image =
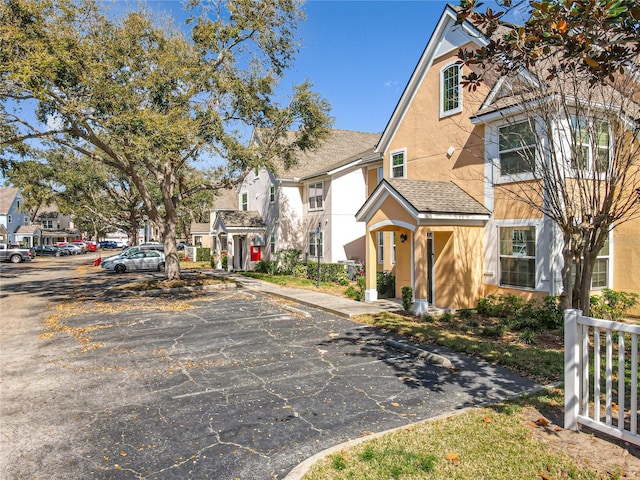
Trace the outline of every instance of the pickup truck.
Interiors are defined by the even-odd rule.
[[[13,245],[1,244],[0,242],[0,261],[9,261],[13,263],[19,263],[31,260],[35,256],[32,250],[27,248],[22,248],[18,246]]]

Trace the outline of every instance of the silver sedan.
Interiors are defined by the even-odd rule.
[[[123,273],[127,271],[152,270],[163,271],[165,266],[165,258],[163,253],[155,250],[149,250],[147,251],[140,251],[128,256],[111,260],[106,260],[102,265],[105,269],[114,271],[117,273]]]

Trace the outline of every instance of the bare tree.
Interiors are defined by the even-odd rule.
[[[554,68],[554,76],[547,75],[552,59],[547,62],[539,62],[499,80],[490,106],[480,110],[479,115],[498,115],[502,125],[497,134],[497,158],[494,168],[501,180],[495,184],[496,196],[505,195],[544,215],[554,223],[561,238],[563,265],[561,271],[563,288],[562,308],[579,308],[588,313],[592,278],[599,252],[605,247],[610,231],[623,223],[640,217],[640,107],[636,102],[640,97],[640,87],[638,73],[629,70],[615,75],[605,82],[588,84],[578,70]]]

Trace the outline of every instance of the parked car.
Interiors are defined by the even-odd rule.
[[[70,245],[68,244],[66,245],[58,245],[58,246],[61,250],[62,251],[66,251],[70,255],[74,255],[83,254],[82,250],[78,247],[74,245]]]
[[[107,240],[99,242],[99,248],[104,249],[114,249],[119,248],[116,241],[105,241]]]
[[[165,266],[165,260],[164,253],[156,250],[142,250],[129,255],[118,258],[102,261],[101,266],[106,269],[118,273],[123,273],[128,271],[151,270],[163,271]]]
[[[0,261],[9,261],[13,263],[19,263],[30,260],[35,257],[35,252],[31,249],[27,248],[23,248],[18,245],[12,245],[0,244]]]
[[[62,255],[60,248],[56,246],[50,245],[39,245],[33,248],[37,256],[51,256],[58,257]]]
[[[89,252],[96,252],[98,248],[97,243],[92,241],[88,241],[84,243],[86,243],[89,249]]]
[[[115,255],[106,258],[101,261],[101,266],[105,267],[105,262],[112,261],[122,258],[125,258],[135,254],[141,251],[158,251],[164,253],[164,249],[163,245],[157,244],[153,244],[149,245],[145,244],[146,245],[142,245],[130,247]]]
[[[91,250],[89,246],[86,242],[78,240],[71,241],[71,245],[78,247],[81,251],[82,254],[87,253]]]

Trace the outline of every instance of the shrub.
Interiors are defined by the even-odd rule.
[[[348,283],[348,278],[345,264],[329,263],[320,263],[320,280],[324,282],[330,282],[347,285]],[[307,263],[307,278],[314,280],[318,280],[318,266],[317,262],[309,261]]]
[[[638,304],[639,295],[635,293],[620,291],[615,291],[611,289],[603,289],[600,295],[595,295],[590,297],[590,302],[591,316],[609,320],[618,320],[627,316],[629,310]]]
[[[254,268],[255,272],[272,275],[276,273],[277,269],[276,262],[271,260],[264,260],[264,259],[257,262]]]
[[[403,307],[406,312],[410,312],[413,302],[413,293],[412,288],[408,286],[404,286],[403,288],[402,286],[402,301]]]
[[[469,319],[471,318],[473,314],[473,310],[471,309],[461,309],[457,311],[458,315],[461,319]]]
[[[344,294],[348,297],[358,301],[363,301],[365,296],[366,283],[366,279],[363,277],[359,277],[356,281],[356,286],[351,285],[345,290]]]
[[[537,336],[536,332],[532,330],[528,329],[524,329],[519,335],[518,338],[520,342],[529,345],[534,344],[536,340]]]
[[[376,277],[376,285],[379,298],[395,298],[395,276],[391,272],[387,271],[383,271],[381,272],[377,272]]]
[[[446,323],[450,323],[455,317],[455,315],[451,313],[447,312],[448,313],[445,313],[440,316],[440,320]]]
[[[287,249],[276,252],[277,274],[289,275],[294,274],[294,270],[300,263],[301,250],[293,249]]]
[[[199,247],[197,248],[196,249],[196,258],[200,261],[206,262],[210,262],[211,258],[211,249],[207,247]]]
[[[292,272],[293,276],[301,278],[308,278],[308,267],[306,263],[302,263],[300,264],[296,264],[294,267]]]
[[[499,338],[503,336],[505,332],[505,328],[503,324],[498,324],[500,325],[486,326],[479,332],[483,336],[493,338]]]

